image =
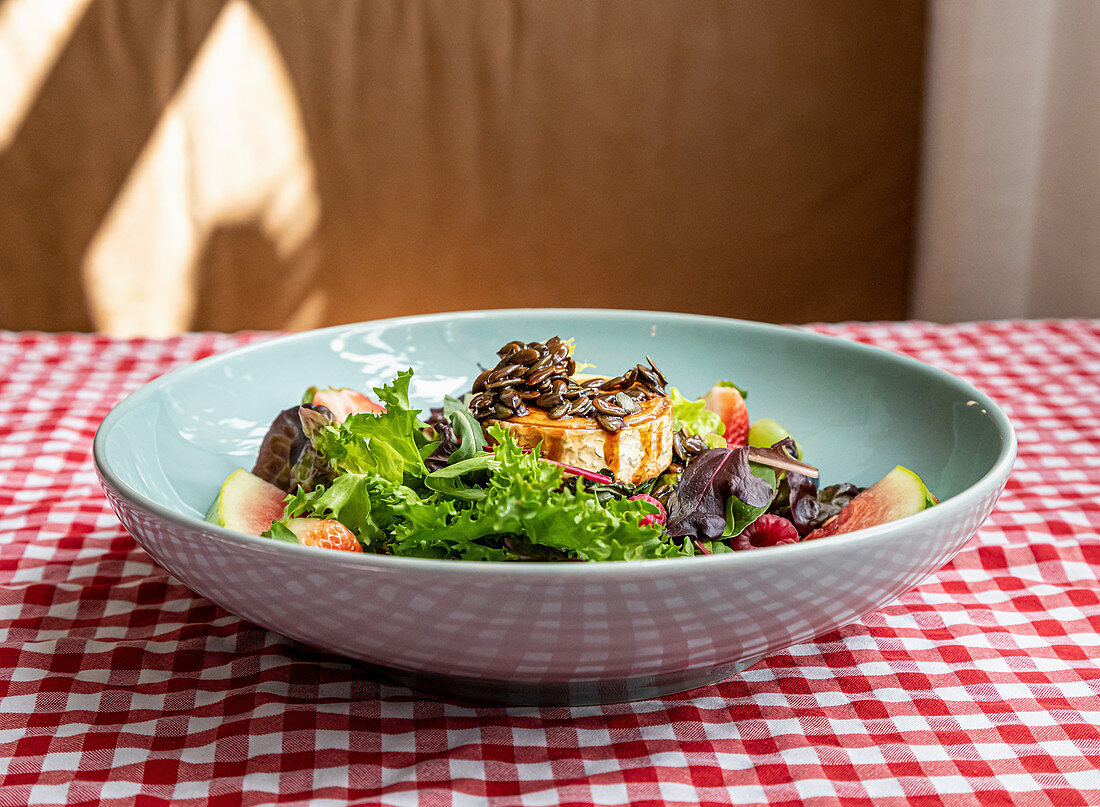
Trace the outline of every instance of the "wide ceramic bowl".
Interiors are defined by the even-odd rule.
[[[315,647],[359,660],[376,673],[423,690],[468,700],[519,703],[576,703],[625,700],[681,691],[731,676],[770,653],[855,621],[903,593],[949,560],[986,519],[1006,481],[1016,449],[1008,419],[986,395],[945,372],[880,349],[790,328],[725,319],[664,313],[580,310],[513,310],[421,316],[343,326],[290,336],[216,356],[158,378],[123,401],[104,420],[94,440],[95,464],[108,497],[126,528],[157,561],[190,588],[241,617]],[[776,418],[798,437],[807,459],[820,467],[823,482],[873,483],[899,463],[919,473],[943,503],[926,511],[885,525],[808,543],[694,558],[608,563],[478,563],[350,554],[267,540],[207,524],[201,518],[228,473],[251,465],[272,417],[314,384],[368,389],[413,366],[413,401],[429,408],[447,394],[468,390],[480,364],[494,364],[496,350],[509,340],[543,340],[555,334],[576,339],[578,358],[597,364],[597,371],[618,372],[649,355],[682,392],[695,397],[723,378],[747,388],[751,416]]]

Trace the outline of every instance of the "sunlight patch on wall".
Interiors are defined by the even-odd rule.
[[[0,6],[0,151],[6,149],[27,113],[48,73],[56,61],[91,0],[8,0]]]
[[[300,109],[284,61],[266,25],[244,0],[232,0],[220,13],[175,97],[170,101],[119,194],[91,242],[83,263],[84,281],[95,328],[118,336],[164,336],[187,330],[195,307],[195,268],[206,241],[217,227],[256,222],[282,258],[292,255],[313,235],[321,215],[315,170],[308,151]],[[319,301],[306,299],[302,305],[315,311]]]

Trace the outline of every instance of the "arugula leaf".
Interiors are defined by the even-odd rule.
[[[428,474],[424,479],[425,485],[431,490],[461,499],[476,500],[483,499],[488,495],[484,485],[474,485],[464,482],[460,477],[482,471],[494,471],[501,465],[493,454],[482,451],[479,455],[450,464]]]
[[[475,418],[466,405],[460,400],[448,395],[444,397],[443,415],[449,422],[455,435],[460,441],[459,447],[449,456],[448,463],[456,463],[481,455],[488,444],[479,421]]]

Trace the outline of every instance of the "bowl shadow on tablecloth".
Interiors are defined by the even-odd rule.
[[[757,658],[694,672],[651,675],[618,680],[524,683],[402,670],[339,656],[246,622],[249,629],[272,633],[280,639],[279,652],[295,667],[307,666],[317,668],[316,680],[321,683],[337,668],[346,668],[354,681],[379,685],[379,699],[427,700],[464,706],[486,708],[546,706],[577,706],[622,703],[689,691],[728,679],[762,660]],[[311,686],[308,691],[293,700],[316,701],[316,692]],[[394,694],[380,691],[385,687],[402,690]]]

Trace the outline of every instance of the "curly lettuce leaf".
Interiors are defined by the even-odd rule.
[[[610,499],[601,504],[595,494],[584,489],[562,488],[562,469],[540,460],[536,453],[524,453],[507,430],[496,427],[492,436],[497,442],[492,456],[498,465],[488,479],[484,497],[463,508],[450,501],[404,503],[395,510],[404,520],[395,527],[393,548],[394,554],[487,560],[516,558],[516,553],[508,549],[506,539],[520,538],[527,545],[546,547],[573,558],[602,561],[653,558],[684,554],[682,547],[663,541],[660,528],[638,523],[649,510],[646,502]]]
[[[408,398],[408,390],[412,370],[399,372],[392,383],[373,389],[387,409],[381,414],[352,414],[343,423],[323,424],[309,435],[314,445],[330,466],[339,472],[357,474],[376,474],[395,484],[401,484],[406,476],[421,477],[427,472],[423,459],[431,454],[436,445],[422,434],[426,425],[420,420],[419,411],[411,409]]]
[[[396,485],[376,474],[348,474],[337,477],[329,486],[317,486],[311,491],[300,490],[289,496],[282,517],[274,522],[267,536],[287,540],[293,535],[286,522],[295,517],[335,518],[351,530],[361,542],[374,552],[383,550],[396,521],[395,508],[401,502],[418,498],[414,491],[406,487]]]
[[[666,542],[659,527],[638,523],[653,508],[648,502],[602,497],[582,486],[563,486],[562,469],[522,450],[507,431],[499,428],[493,436],[498,442],[494,451],[446,467],[424,479],[435,477],[426,496],[374,473],[340,475],[327,487],[322,486],[290,496],[282,519],[273,524],[268,537],[290,540],[286,520],[300,516],[335,518],[349,528],[372,551],[419,557],[476,560],[628,560],[693,554],[693,547]],[[474,490],[481,490],[478,497],[467,495]]]
[[[726,443],[722,437],[725,427],[719,415],[706,408],[705,400],[701,397],[694,400],[688,400],[673,386],[667,391],[673,407],[673,427],[674,431],[684,428],[687,432],[701,435],[711,448],[725,447]]]
[[[639,522],[654,509],[645,501],[631,501],[621,492],[564,484],[562,469],[521,448],[508,430],[497,427],[493,432],[493,451],[483,451],[487,440],[463,403],[452,398],[445,406],[447,427],[462,439],[452,441],[451,454],[429,468],[424,461],[440,445],[424,436],[425,425],[409,406],[408,393],[411,370],[398,375],[392,383],[375,390],[387,411],[377,415],[351,415],[341,424],[311,414],[302,420],[304,433],[331,470],[328,480],[309,489],[302,487],[288,497],[283,517],[271,526],[269,538],[293,540],[286,521],[300,516],[336,519],[349,528],[370,551],[419,557],[479,560],[627,560],[695,554],[693,543],[670,541],[659,526]]]

